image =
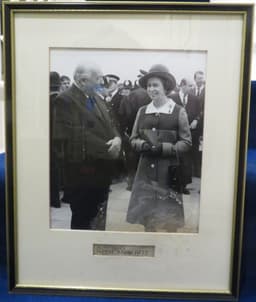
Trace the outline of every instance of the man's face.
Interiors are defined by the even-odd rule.
[[[181,87],[181,91],[182,91],[184,95],[186,95],[192,90],[193,86],[192,82],[190,82],[188,81],[186,85],[182,85]]]
[[[108,87],[108,90],[110,93],[116,90],[118,85],[117,81],[113,80],[110,80]]]
[[[130,92],[130,89],[126,88],[123,88],[120,92],[121,95],[124,96],[129,96]]]
[[[61,82],[61,90],[64,91],[70,87],[70,80],[66,79],[62,81]]]
[[[196,74],[195,79],[195,80],[197,87],[201,87],[204,83],[204,75],[202,74]]]
[[[94,71],[90,72],[81,74],[78,81],[77,81],[79,85],[81,90],[85,93],[90,94],[95,92],[101,87],[104,85],[103,76],[101,72],[99,71]]]

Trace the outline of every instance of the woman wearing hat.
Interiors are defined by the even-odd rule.
[[[184,108],[180,107],[168,96],[177,84],[175,79],[165,66],[158,64],[152,67],[139,81],[140,85],[147,90],[147,92],[152,101],[147,105],[140,108],[135,121],[131,137],[131,144],[133,149],[140,154],[140,158],[133,186],[127,214],[127,221],[131,223],[144,225],[146,231],[150,231],[177,232],[177,229],[184,226],[184,214],[182,198],[182,190],[179,179],[179,157],[190,149],[191,143],[191,136],[187,116]]]

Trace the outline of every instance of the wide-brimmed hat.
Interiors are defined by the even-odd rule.
[[[176,81],[174,76],[169,72],[168,68],[161,64],[155,64],[157,65],[153,65],[148,72],[139,79],[139,83],[141,86],[142,87],[146,89],[148,80],[153,77],[157,77],[164,80],[165,82],[165,88],[167,93],[171,92],[176,86]]]

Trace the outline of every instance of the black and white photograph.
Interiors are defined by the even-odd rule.
[[[50,227],[58,229],[98,230],[115,231],[144,232],[199,233],[200,203],[200,190],[203,144],[203,131],[207,51],[146,50],[96,49],[76,49],[54,48],[50,50],[50,85],[49,89],[50,115]]]

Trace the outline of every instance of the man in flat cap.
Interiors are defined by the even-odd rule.
[[[113,91],[117,90],[118,86],[118,82],[120,79],[117,75],[113,74],[106,74],[104,77],[106,81],[108,89],[111,92],[115,92]]]
[[[102,213],[102,205],[106,205],[113,171],[116,161],[119,156],[121,145],[121,140],[118,132],[114,126],[107,110],[106,105],[99,97],[97,92],[103,84],[103,78],[101,70],[97,66],[88,63],[79,65],[75,68],[72,86],[56,98],[56,112],[54,124],[54,148],[64,148],[64,156],[61,160],[64,162],[65,176],[64,184],[66,197],[69,201],[72,214],[71,223],[71,229],[91,229],[96,227],[92,225],[100,210]],[[105,229],[103,224],[100,229]]]
[[[120,79],[117,75],[111,74],[106,74],[104,77],[105,81],[105,85],[107,93],[107,95],[105,98],[106,104],[113,122],[116,127],[119,131],[120,133],[121,127],[120,129],[120,124],[119,109],[121,101],[123,97],[120,93],[119,85],[118,83]]]
[[[118,108],[119,108],[120,100],[122,97],[119,93],[118,81],[121,79],[116,75],[112,74],[108,74],[104,76],[106,83],[107,96],[105,99],[109,108],[109,110],[113,113],[113,117],[116,118],[117,118]]]

